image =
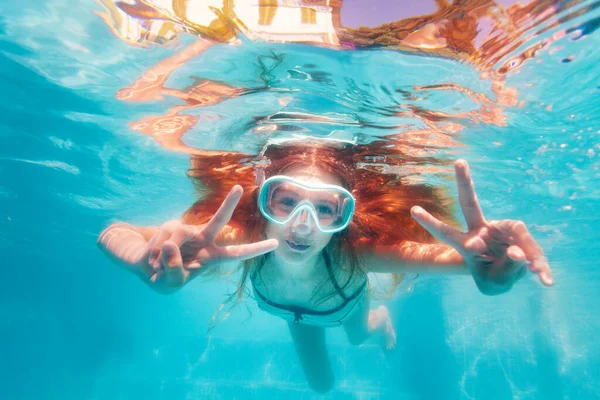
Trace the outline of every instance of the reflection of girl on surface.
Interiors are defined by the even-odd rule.
[[[192,157],[189,175],[204,191],[203,196],[179,220],[167,222],[159,227],[134,227],[124,223],[113,224],[99,236],[100,248],[126,269],[134,273],[155,291],[165,293],[175,292],[196,277],[218,269],[228,261],[241,261],[241,284],[229,300],[242,298],[245,283],[249,277],[259,308],[286,320],[308,383],[316,391],[325,392],[332,388],[334,379],[325,341],[325,327],[342,326],[352,344],[360,344],[371,334],[380,335],[389,349],[395,345],[395,333],[386,308],[369,309],[366,272],[403,273],[409,271],[471,274],[481,292],[491,295],[507,292],[530,268],[546,286],[552,284],[552,276],[543,252],[521,221],[487,221],[482,215],[466,161],[457,161],[455,165],[460,205],[467,224],[467,233],[460,232],[444,222],[452,223],[443,191],[421,183],[411,182],[405,171],[419,162],[384,142],[362,145],[309,139],[267,145],[259,156],[213,151],[201,151]],[[389,169],[365,166],[375,154]],[[440,164],[430,158],[428,164]],[[447,244],[436,244],[435,238]]]
[[[184,89],[168,88],[165,84],[173,71],[219,43],[240,44],[236,34],[243,32],[247,37],[272,42],[301,42],[335,48],[379,46],[430,55],[453,58],[468,59],[477,64],[478,54],[475,50],[478,22],[495,8],[493,1],[456,2],[436,1],[438,10],[431,14],[408,18],[375,27],[344,28],[341,21],[342,0],[308,0],[304,1],[260,0],[211,2],[194,0],[177,2],[155,0],[126,2],[110,0],[98,0],[107,11],[99,13],[114,33],[129,43],[143,45],[172,43],[175,36],[185,32],[199,35],[198,40],[149,68],[129,86],[118,91],[117,99],[134,102],[155,101],[168,97],[176,97],[184,102],[168,109],[165,114],[148,116],[130,124],[133,130],[150,136],[163,146],[172,150],[192,154],[196,152],[194,148],[185,144],[181,138],[204,117],[188,112],[193,109],[216,104],[228,99],[261,90],[269,90],[268,86],[257,88],[232,87],[226,83],[200,79]],[[454,84],[420,86],[420,90],[455,90],[465,93],[480,105],[479,109],[446,117],[503,125],[505,120],[504,107],[517,105],[517,90],[505,87],[503,75],[488,74],[492,81],[492,90],[497,96],[496,100]],[[442,129],[436,129],[435,134],[445,135]],[[349,8],[356,12],[358,3]],[[423,120],[428,125],[432,125],[432,120]],[[412,117],[420,117],[418,113],[413,113]]]

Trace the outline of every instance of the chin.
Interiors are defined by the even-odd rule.
[[[298,254],[285,251],[282,251],[277,253],[280,259],[281,259],[287,263],[292,264],[300,264],[305,261],[311,256],[303,254]]]
[[[318,251],[316,252],[312,249],[302,252],[295,251],[287,247],[284,241],[284,249],[278,248],[276,254],[278,257],[287,263],[292,264],[300,264],[306,261],[314,256]]]

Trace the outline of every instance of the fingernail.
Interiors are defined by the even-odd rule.
[[[554,283],[553,278],[549,275],[551,274],[546,273],[542,273],[541,276],[544,282],[550,285],[552,285]]]

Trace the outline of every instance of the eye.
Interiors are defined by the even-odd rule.
[[[319,215],[330,216],[332,216],[335,212],[333,207],[327,204],[319,204],[316,208],[317,211]]]
[[[297,200],[296,199],[292,197],[286,196],[287,197],[282,197],[278,199],[278,204],[283,207],[287,207],[289,208],[293,207],[297,204]]]

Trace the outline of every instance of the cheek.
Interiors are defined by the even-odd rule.
[[[281,238],[282,234],[283,226],[275,224],[268,222],[266,226],[265,233],[266,238],[269,239],[277,239]]]
[[[319,233],[319,238],[318,236],[317,241],[319,244],[320,249],[322,249],[326,247],[332,239],[333,235],[327,234]]]

